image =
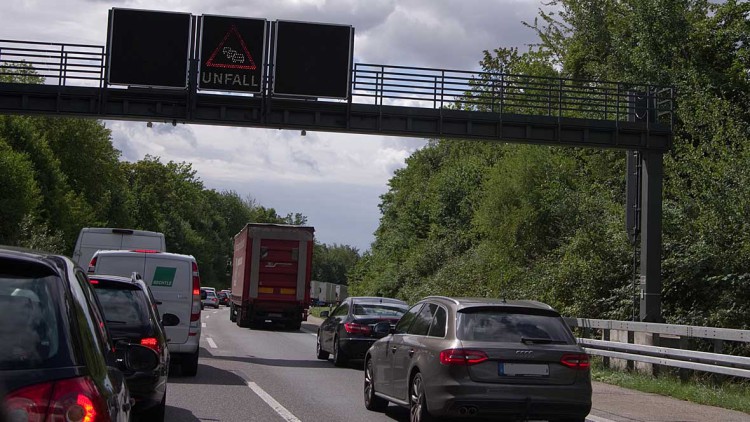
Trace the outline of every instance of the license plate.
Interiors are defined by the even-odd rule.
[[[549,366],[546,364],[532,364],[508,363],[500,362],[498,366],[498,374],[501,376],[549,376]]]

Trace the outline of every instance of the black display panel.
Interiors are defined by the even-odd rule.
[[[275,27],[274,73],[273,86],[274,94],[311,97],[348,98],[350,91],[351,56],[354,32],[353,27],[349,26],[283,21],[276,21]]]
[[[186,88],[191,29],[191,14],[115,8],[111,10],[110,34],[107,48],[109,61],[108,66],[108,83],[112,84],[157,87]]]
[[[224,91],[261,92],[265,65],[266,35],[267,21],[262,19],[251,19],[204,15],[202,19],[200,42],[200,73],[198,83],[198,88]]]

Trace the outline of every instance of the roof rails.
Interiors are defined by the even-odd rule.
[[[433,295],[432,296],[428,296],[424,298],[427,299],[441,299],[446,300],[452,302],[457,305],[460,303],[457,299],[445,296]]]

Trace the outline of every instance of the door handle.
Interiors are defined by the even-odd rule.
[[[394,353],[397,351],[397,347],[396,346],[392,346],[391,349],[392,353],[396,354]]]
[[[408,353],[408,356],[411,357],[413,356],[415,351],[413,350],[415,349],[410,349]]]

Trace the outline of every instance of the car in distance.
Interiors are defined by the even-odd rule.
[[[215,308],[219,308],[219,300],[214,290],[206,290],[201,292],[202,307],[210,306]]]
[[[219,301],[219,305],[222,305],[229,306],[231,292],[223,290],[219,292],[218,291],[217,296]]]
[[[589,358],[559,314],[545,303],[531,301],[509,301],[493,299],[451,298],[434,296],[425,298],[409,309],[393,329],[387,324],[376,324],[372,331],[380,338],[368,351],[365,359],[364,388],[365,408],[382,412],[390,402],[410,408],[410,421],[421,421],[434,416],[491,418],[504,417],[558,421],[584,421],[590,410],[592,393]]]
[[[377,323],[395,324],[408,308],[408,304],[400,300],[380,297],[348,297],[331,312],[327,311],[321,311],[321,317],[326,318],[318,328],[316,347],[317,359],[326,360],[332,353],[334,366],[344,366],[350,359],[362,359],[369,348],[378,339],[372,336],[372,327]]]
[[[90,275],[89,279],[95,290],[102,307],[110,333],[115,340],[125,340],[130,343],[140,344],[154,350],[160,358],[157,368],[143,372],[131,371],[125,372],[127,386],[135,402],[133,412],[145,420],[157,422],[164,419],[167,383],[170,360],[167,339],[163,326],[176,326],[179,322],[177,315],[166,313],[160,318],[155,299],[148,287],[136,272],[129,278],[110,275]]]
[[[51,420],[82,421],[105,420],[115,422],[130,420],[131,400],[122,371],[146,371],[157,366],[157,356],[153,351],[141,345],[115,344],[104,321],[101,307],[85,273],[71,260],[62,256],[32,251],[0,247],[0,345],[0,388],[5,394],[5,409],[10,420]]]

